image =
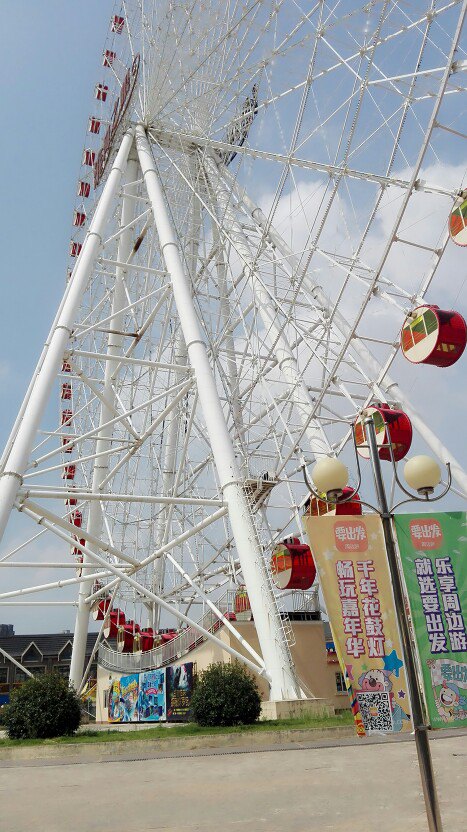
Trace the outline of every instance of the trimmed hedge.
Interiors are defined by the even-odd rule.
[[[76,693],[61,676],[55,673],[41,675],[31,678],[11,693],[10,703],[3,709],[3,720],[10,739],[27,739],[50,738],[74,734],[80,724],[81,715],[80,700]]]
[[[205,671],[201,673],[192,697],[191,707],[194,719],[200,726],[228,726],[253,724],[258,720],[261,709],[261,699],[258,687],[255,680],[250,674],[240,663],[236,662],[230,664],[219,662],[210,665]]]

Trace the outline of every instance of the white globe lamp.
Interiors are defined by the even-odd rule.
[[[433,492],[434,488],[441,482],[441,471],[440,467],[436,461],[427,455],[419,455],[408,460],[404,467],[404,477],[410,488],[425,496]]]
[[[332,457],[327,457],[318,461],[312,470],[312,478],[318,492],[326,494],[330,499],[335,500],[339,498],[348,482],[348,468],[339,460]]]

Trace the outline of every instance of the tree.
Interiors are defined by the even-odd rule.
[[[210,665],[200,676],[193,694],[191,706],[194,718],[200,726],[230,726],[244,724],[251,724],[257,721],[261,710],[261,699],[258,687],[254,678],[237,662],[230,664],[219,662]]]
[[[56,673],[40,675],[29,679],[11,694],[10,703],[5,709],[3,719],[10,739],[37,738],[50,738],[65,735],[72,735],[79,727],[81,715],[80,700],[76,693],[61,676]]]

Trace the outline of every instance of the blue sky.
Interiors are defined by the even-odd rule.
[[[22,0],[18,3],[2,4],[2,22],[0,40],[3,68],[0,101],[2,198],[0,209],[2,236],[2,282],[0,366],[0,395],[1,399],[0,444],[4,445],[48,330],[64,286],[74,195],[94,85],[100,74],[101,54],[109,20],[113,9],[113,2],[84,0],[77,4],[67,0],[49,0],[45,3]]]

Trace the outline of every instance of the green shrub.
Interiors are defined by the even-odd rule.
[[[75,691],[68,686],[68,682],[56,673],[39,675],[29,679],[20,687],[11,693],[10,704],[5,707],[3,719],[10,739],[24,739],[49,738],[73,734],[80,725],[80,701]]]
[[[257,721],[261,710],[261,698],[255,679],[237,662],[230,664],[219,662],[209,666],[200,676],[193,694],[191,706],[194,718],[200,726],[230,726],[244,724],[251,724]]]

